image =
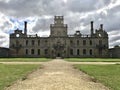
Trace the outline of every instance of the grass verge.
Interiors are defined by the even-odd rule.
[[[0,58],[0,62],[44,62],[52,60],[49,58]]]
[[[120,58],[115,58],[117,59],[111,58],[65,58],[66,61],[75,62],[120,62]]]
[[[120,90],[120,64],[115,64],[117,65],[74,65],[75,67],[91,76],[93,76],[95,80],[97,80],[107,86],[113,90]]]
[[[18,79],[22,79],[22,80],[26,79],[26,76],[34,70],[38,68],[39,67],[41,66],[39,65],[8,65],[0,64],[0,90],[2,90],[6,87],[9,87],[12,83]]]

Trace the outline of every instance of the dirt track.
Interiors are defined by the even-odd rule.
[[[55,59],[55,60],[48,62],[42,63],[44,68],[43,69],[39,69],[28,76],[28,79],[27,79],[23,81],[18,81],[13,85],[7,88],[6,90],[109,90],[108,88],[103,85],[102,84],[93,82],[91,78],[87,75],[75,69],[73,69],[72,64],[72,63],[64,61],[60,59]]]
[[[120,64],[120,62],[68,62],[66,63],[73,64],[100,64],[98,65],[103,64]],[[48,62],[0,62],[2,64],[43,64]]]

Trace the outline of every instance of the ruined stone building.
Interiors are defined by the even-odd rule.
[[[51,24],[50,27],[50,33],[49,37],[40,37],[36,34],[37,35],[28,35],[27,32],[27,22],[25,22],[24,30],[24,34],[22,31],[23,30],[15,30],[14,33],[10,34],[10,49],[15,51],[12,54],[13,57],[48,57],[52,58],[59,57],[107,57],[108,55],[108,36],[107,32],[103,29],[103,24],[101,24],[99,29],[94,30],[93,20],[92,22],[91,20],[90,27],[90,35],[86,35],[82,34],[78,29],[73,35],[68,35],[68,25],[66,24],[64,24],[64,17],[62,16],[55,16],[54,19],[54,24]]]
[[[120,58],[120,47],[116,47],[109,49],[109,52],[110,58]]]
[[[9,52],[9,48],[0,47],[0,58],[5,57],[10,57]]]

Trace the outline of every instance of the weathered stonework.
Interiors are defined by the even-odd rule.
[[[109,54],[111,58],[120,58],[120,47],[116,47],[109,49]]]
[[[22,33],[22,30],[15,30],[15,32],[11,34],[10,35],[10,49],[15,50],[15,53],[12,54],[13,57],[48,57],[52,58],[59,57],[108,57],[108,36],[107,32],[103,30],[103,25],[101,24],[99,29],[94,32],[93,21],[91,23],[91,34],[89,35],[82,35],[80,31],[76,31],[75,34],[71,35],[68,35],[67,30],[68,32],[68,28],[67,24],[64,24],[64,17],[62,16],[55,16],[54,19],[54,24],[51,24],[50,27],[50,36],[48,37],[40,37],[36,34],[37,35],[27,35],[27,22],[25,22],[25,26],[24,33]]]

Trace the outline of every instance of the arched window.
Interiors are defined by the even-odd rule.
[[[38,47],[40,44],[40,40],[38,40]]]
[[[102,40],[99,40],[99,45],[102,45]]]
[[[73,55],[73,49],[70,49],[70,55]]]
[[[45,55],[49,54],[48,53],[48,49],[45,49]]]
[[[91,48],[89,52],[91,56],[93,53]]]
[[[86,45],[86,40],[83,40],[83,45]]]
[[[77,45],[79,45],[79,40],[77,40]]]
[[[31,49],[31,54],[34,54],[34,49]]]
[[[90,45],[92,45],[92,40],[90,40]]]
[[[86,49],[83,49],[83,55],[86,55]]]
[[[28,40],[26,40],[26,47],[28,44]]]
[[[99,55],[102,55],[102,49],[99,49]]]
[[[28,49],[26,49],[26,55],[28,55]]]
[[[38,49],[38,55],[40,55],[40,49]]]
[[[35,43],[33,39],[32,41],[32,45],[36,44]]]
[[[77,49],[77,55],[80,55],[80,51],[81,50]]]
[[[71,39],[70,42],[71,46],[73,43],[73,41]]]

